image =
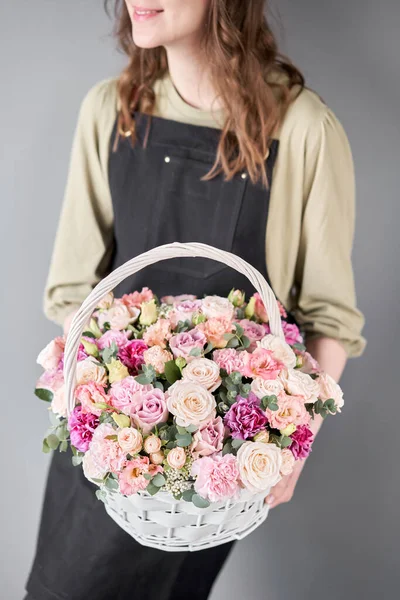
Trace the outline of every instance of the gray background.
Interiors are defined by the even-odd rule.
[[[397,355],[400,330],[397,312],[399,295],[398,234],[400,205],[398,179],[400,78],[398,73],[400,8],[398,0],[337,0],[333,3],[314,0],[276,0],[284,26],[283,45],[305,73],[310,84],[325,98],[344,124],[354,152],[358,187],[357,230],[353,256],[359,304],[367,319],[365,334],[370,343],[363,357],[349,362],[342,380],[347,405],[341,416],[325,422],[291,503],[274,509],[263,527],[236,546],[214,589],[212,599],[304,600],[393,598],[398,583],[399,473],[397,457],[399,428]],[[41,451],[41,436],[47,426],[46,410],[33,396],[33,387],[41,368],[34,364],[37,353],[59,330],[42,315],[41,299],[61,203],[71,142],[80,101],[90,85],[119,71],[124,59],[114,51],[101,0],[70,1],[0,2],[0,64],[3,84],[0,100],[1,163],[0,170],[2,214],[1,265],[5,278],[1,296],[1,362],[3,373],[1,412],[2,506],[1,581],[5,600],[22,599],[24,584],[33,554],[48,459]]]

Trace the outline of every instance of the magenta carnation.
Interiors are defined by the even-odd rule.
[[[68,426],[70,433],[71,443],[75,448],[81,452],[87,452],[95,430],[99,424],[99,417],[91,413],[86,413],[82,412],[82,406],[80,405],[75,407],[69,417]]]
[[[143,341],[139,339],[134,340],[129,342],[123,347],[119,349],[118,357],[124,365],[128,368],[131,375],[135,375],[138,373],[140,366],[144,363],[143,352],[148,349],[147,344]]]
[[[233,438],[242,439],[251,438],[264,428],[268,421],[266,416],[260,407],[260,401],[254,393],[250,392],[248,398],[238,396],[236,401],[230,408],[224,418],[224,423],[230,430]]]
[[[299,425],[296,430],[291,436],[292,442],[289,448],[293,454],[296,460],[301,459],[307,458],[310,453],[312,449],[312,445],[314,437],[312,432],[307,425]]]

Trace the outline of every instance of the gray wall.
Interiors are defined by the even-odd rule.
[[[397,0],[339,0],[331,3],[314,0],[276,0],[284,25],[284,47],[302,68],[310,82],[335,110],[348,132],[355,159],[358,187],[358,214],[354,262],[359,305],[368,318],[365,333],[370,345],[362,358],[348,362],[342,381],[347,403],[342,415],[325,422],[291,503],[274,509],[263,527],[236,546],[215,587],[211,600],[248,598],[256,600],[318,600],[390,598],[397,588],[399,472],[397,459],[399,427],[397,353],[400,330],[397,313],[400,282],[398,228],[400,212],[398,171],[400,79],[398,75],[400,6]],[[114,51],[101,1],[60,2],[19,0],[0,3],[0,63],[3,83],[0,104],[1,157],[0,168],[2,215],[1,260],[5,282],[1,296],[1,361],[7,381],[2,386],[2,509],[0,514],[3,539],[1,560],[3,597],[7,600],[20,600],[33,553],[48,459],[40,450],[40,438],[48,422],[44,408],[33,396],[33,385],[41,369],[34,364],[37,353],[58,330],[41,313],[41,299],[65,183],[67,164],[79,103],[89,86],[102,78],[119,72],[123,58]]]

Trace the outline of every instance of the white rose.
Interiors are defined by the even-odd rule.
[[[265,396],[269,396],[274,395],[278,396],[284,389],[282,382],[278,379],[272,380],[266,380],[260,377],[256,377],[251,383],[251,391],[260,399]]]
[[[78,362],[76,368],[76,377],[77,385],[81,385],[86,384],[90,382],[94,382],[104,386],[107,382],[107,374],[106,370],[96,359],[92,357],[87,358]]]
[[[140,313],[140,309],[136,307],[129,307],[122,303],[115,304],[109,309],[99,313],[98,318],[99,327],[102,328],[106,322],[109,322],[111,330],[121,330],[126,329],[128,325],[136,321]]]
[[[315,380],[319,388],[319,398],[324,401],[333,398],[338,412],[340,412],[344,404],[343,396],[343,392],[341,388],[329,374],[325,372],[321,372],[316,380]]]
[[[222,317],[226,317],[229,319],[233,319],[234,313],[234,307],[228,298],[212,295],[214,296],[207,296],[201,300],[201,312],[208,318]]]
[[[291,368],[295,368],[297,360],[296,356],[291,347],[285,341],[280,338],[276,336],[271,334],[266,334],[261,340],[257,342],[257,346],[269,350],[271,350],[275,359],[280,361],[285,364],[286,367]]]
[[[191,381],[199,384],[203,386],[211,392],[215,391],[221,383],[220,370],[218,364],[211,360],[206,358],[197,358],[188,363],[187,365],[182,371],[183,380]]]
[[[168,409],[176,418],[176,423],[181,426],[184,427],[190,424],[199,425],[209,419],[214,418],[216,405],[214,396],[203,386],[190,381],[178,380],[166,391],[167,405]]]
[[[309,375],[298,370],[290,369],[284,369],[279,373],[278,378],[282,383],[287,393],[298,396],[303,396],[305,400],[305,403],[314,403],[317,401],[319,392],[319,384]]]
[[[282,450],[281,449],[282,459],[282,463],[280,471],[282,476],[289,475],[293,471],[295,460],[293,453],[287,448],[286,448]]]
[[[246,442],[240,446],[237,455],[237,461],[241,480],[244,486],[253,493],[256,493],[269,490],[272,487],[282,478],[280,472],[282,465],[282,452],[274,443],[252,442]]]

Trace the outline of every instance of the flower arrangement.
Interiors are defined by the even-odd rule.
[[[200,299],[192,295],[164,296],[159,300],[149,288],[117,298],[109,292],[93,313],[82,336],[77,358],[75,408],[67,415],[63,368],[65,336],[56,337],[40,353],[37,360],[44,370],[36,385],[35,394],[49,403],[51,426],[43,442],[43,451],[71,449],[73,465],[82,465],[85,476],[98,485],[97,496],[104,500],[106,488],[128,496],[138,493],[156,494],[163,490],[202,509],[214,502],[238,498],[243,488],[254,494],[267,491],[292,470],[295,461],[306,458],[312,449],[313,435],[309,425],[316,413],[323,417],[340,411],[344,401],[341,388],[318,364],[306,350],[301,331],[278,301],[285,341],[270,333],[268,316],[258,292],[247,301],[242,291],[233,289],[227,297],[209,296]]]

